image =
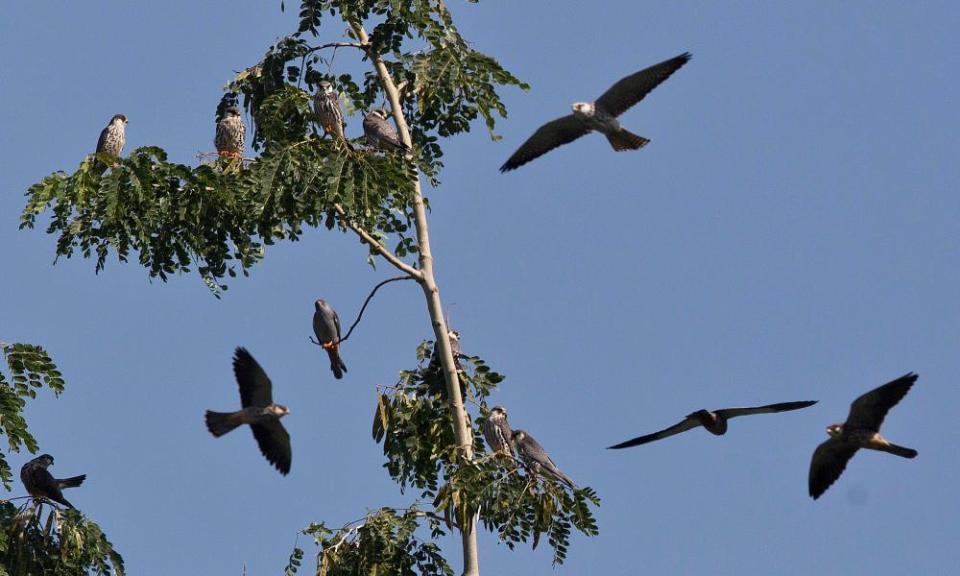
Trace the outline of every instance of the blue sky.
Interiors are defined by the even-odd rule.
[[[441,292],[467,353],[479,355],[508,377],[492,401],[509,407],[511,423],[532,432],[573,479],[600,492],[599,538],[575,536],[566,565],[552,571],[548,546],[511,552],[486,531],[480,534],[481,571],[493,574],[673,574],[948,573],[960,565],[956,408],[960,367],[960,231],[958,91],[960,8],[953,3],[816,3],[797,8],[766,2],[584,4],[532,1],[452,5],[464,36],[532,86],[502,92],[511,115],[497,127],[504,140],[492,143],[482,128],[447,142],[442,188],[431,192],[431,228]],[[373,284],[393,274],[385,264],[372,271],[356,238],[322,230],[268,249],[266,260],[216,301],[195,275],[151,282],[139,265],[110,262],[98,276],[87,259],[53,261],[54,237],[16,229],[26,187],[53,171],[75,169],[114,112],[129,116],[127,149],[158,144],[180,163],[212,148],[213,111],[232,72],[256,63],[273,40],[295,28],[296,2],[223,2],[9,3],[0,22],[0,159],[0,266],[0,340],[41,343],[53,354],[69,385],[60,400],[44,393],[27,408],[30,427],[60,475],[89,474],[69,499],[104,528],[135,574],[207,573],[279,574],[301,528],[316,520],[343,525],[375,507],[410,503],[390,480],[369,431],[377,384],[391,384],[431,332],[420,290],[406,282],[385,287],[342,352],[350,374],[334,382],[324,356],[308,342],[313,299],[324,297],[350,322]],[[535,128],[630,73],[685,51],[694,59],[621,120],[653,142],[641,151],[616,154],[594,134],[504,176],[496,169]],[[886,436],[921,452],[912,462],[873,452],[856,456],[841,479],[816,503],[805,494],[809,458],[830,422],[842,421],[854,397],[910,370],[920,381],[883,425]],[[246,345],[271,375],[277,400],[289,405],[294,454],[292,474],[283,478],[264,462],[248,432],[213,440],[202,425],[203,411],[238,404],[229,358],[235,345]],[[806,411],[736,420],[720,439],[700,430],[627,451],[604,451],[610,444],[672,424],[694,409],[819,399]],[[334,70],[355,72],[362,65],[341,51]],[[322,41],[338,40],[343,25],[324,25]],[[456,566],[460,554],[454,539],[441,543]],[[348,136],[360,135],[360,117],[349,118]]]

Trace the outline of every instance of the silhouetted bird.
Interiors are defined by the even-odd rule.
[[[28,492],[35,500],[45,498],[61,504],[69,508],[75,507],[63,497],[61,489],[80,486],[86,478],[86,474],[64,479],[57,479],[53,477],[47,468],[54,464],[54,458],[48,454],[44,454],[29,461],[22,466],[20,474],[21,480]]]

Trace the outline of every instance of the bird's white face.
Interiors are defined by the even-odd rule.
[[[333,88],[331,83],[324,81],[319,84],[320,89],[323,93],[328,94],[332,93],[333,92]]]
[[[572,109],[575,115],[587,117],[594,115],[594,106],[592,103],[584,102],[577,102],[572,105]]]
[[[841,424],[832,424],[826,428],[827,433],[832,437],[837,437],[841,435],[843,428]]]

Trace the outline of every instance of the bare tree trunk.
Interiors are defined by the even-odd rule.
[[[413,205],[419,252],[420,275],[417,279],[424,292],[439,354],[445,377],[455,437],[464,459],[473,460],[473,436],[469,426],[462,399],[458,373],[449,340],[447,327],[439,291],[433,272],[433,261],[429,238],[429,230],[419,177],[413,182],[414,192]],[[380,55],[369,54],[391,106],[392,113],[402,141],[412,148],[412,143],[399,100],[399,92]],[[479,568],[476,529],[476,516],[465,526],[460,526],[463,551],[463,576],[479,576]],[[368,45],[370,39],[362,25],[355,23],[352,27],[361,45]]]

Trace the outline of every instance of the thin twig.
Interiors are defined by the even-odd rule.
[[[387,279],[377,284],[368,296],[360,310],[356,319],[347,332],[346,335],[339,339],[336,344],[342,343],[348,339],[354,329],[360,321],[365,310],[370,301],[380,287],[390,282],[414,279],[408,276],[400,276]],[[310,337],[310,341],[315,344],[322,346],[324,345],[312,337]]]
[[[403,261],[391,251],[383,245],[367,231],[350,221],[346,216],[346,212],[339,204],[335,204],[334,207],[336,212],[340,215],[343,222],[360,237],[363,241],[371,246],[373,250],[397,268],[419,282],[423,277],[420,271]]]

